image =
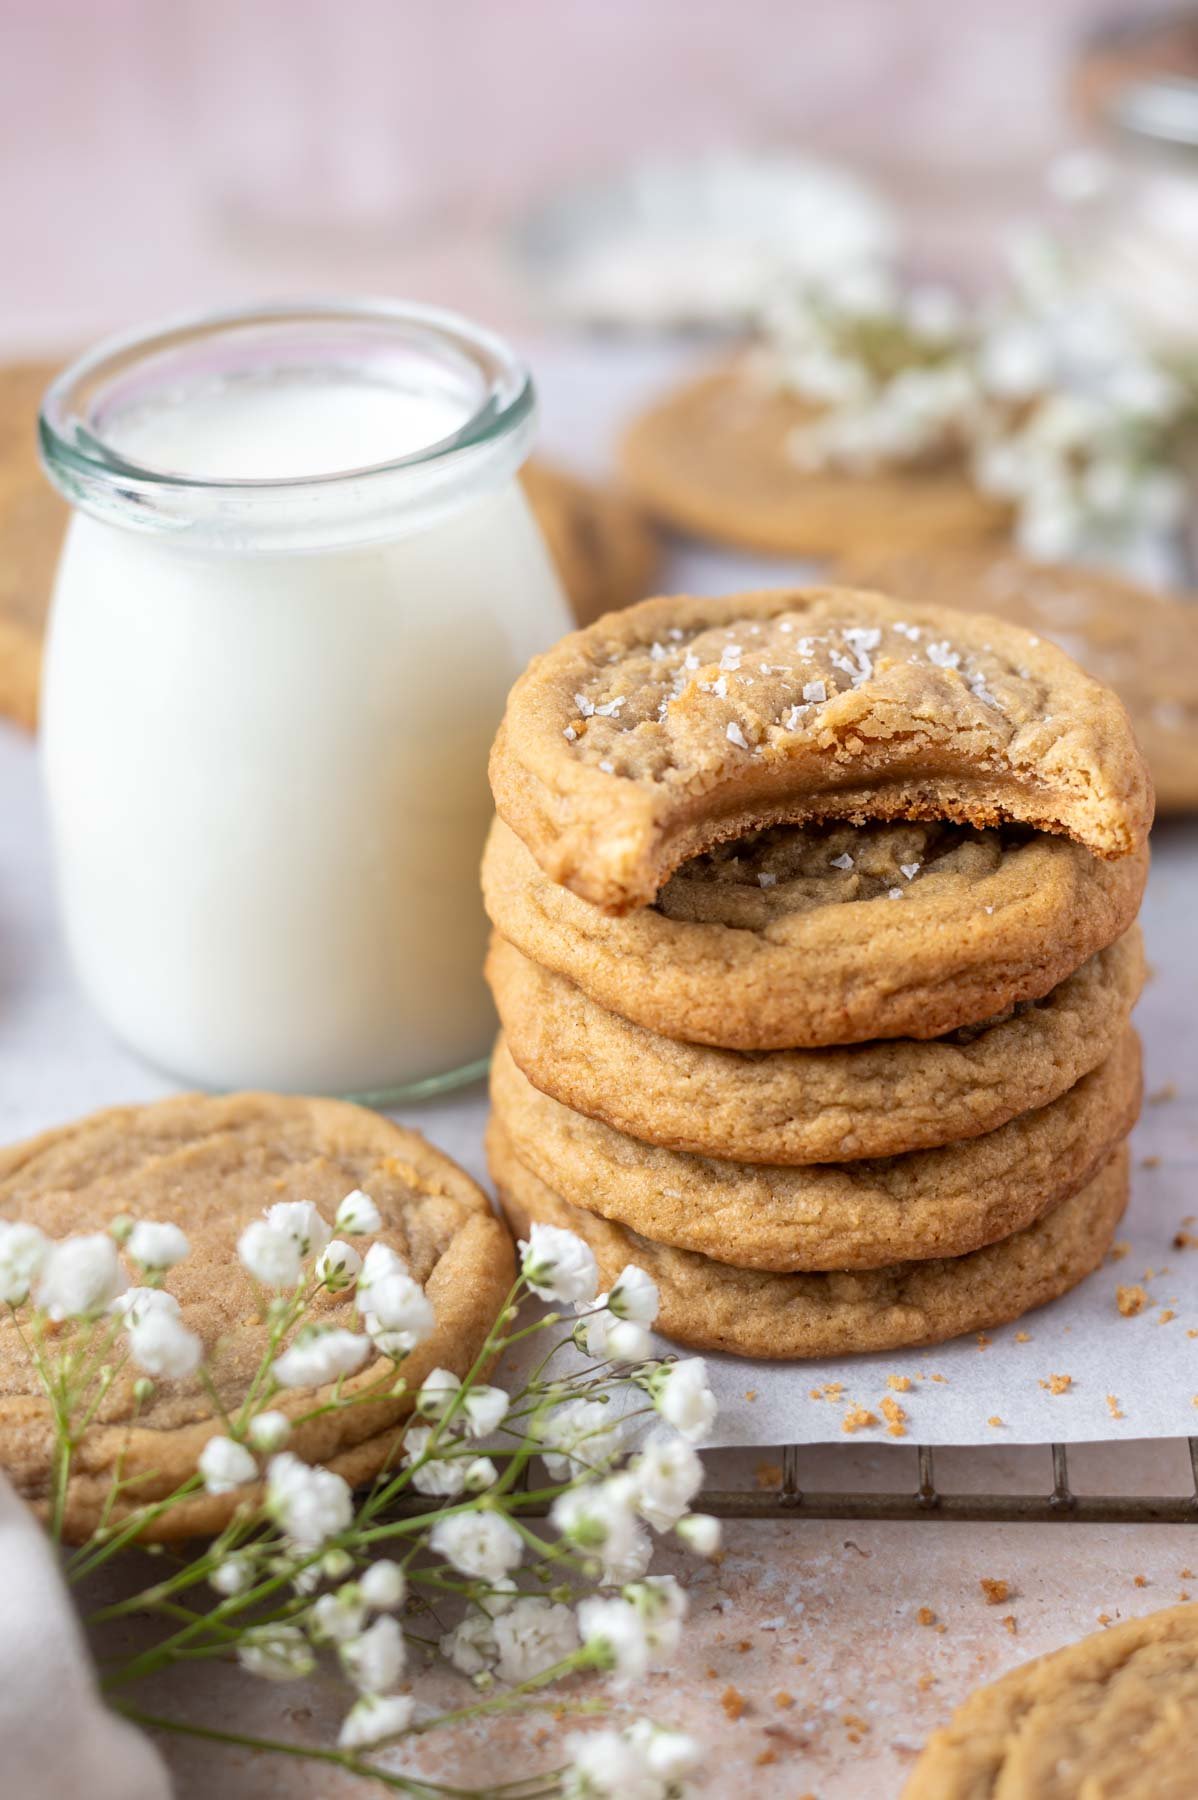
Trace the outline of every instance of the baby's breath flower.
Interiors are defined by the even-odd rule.
[[[353,1517],[353,1494],[344,1479],[331,1470],[309,1465],[288,1451],[272,1458],[268,1470],[267,1508],[287,1537],[299,1549],[316,1550],[330,1539],[348,1529]]]
[[[572,1734],[565,1742],[571,1761],[562,1778],[563,1800],[671,1800],[682,1794],[684,1778],[698,1766],[703,1747],[684,1733],[664,1730],[644,1719],[622,1732],[609,1728],[585,1734]]]
[[[276,1290],[286,1290],[296,1287],[302,1271],[302,1255],[295,1237],[288,1231],[274,1226],[263,1220],[254,1220],[245,1228],[238,1239],[237,1250],[240,1261],[254,1278],[264,1286]]]
[[[51,1250],[50,1240],[34,1225],[21,1221],[0,1220],[0,1304],[18,1306],[24,1303]]]
[[[310,1631],[314,1641],[340,1643],[359,1637],[365,1624],[366,1612],[357,1587],[351,1586],[336,1593],[320,1595],[313,1604],[310,1616]]]
[[[416,1403],[418,1411],[428,1418],[441,1419],[455,1398],[461,1385],[459,1379],[453,1372],[443,1368],[434,1368],[426,1378],[419,1392]]]
[[[355,1281],[362,1267],[362,1260],[356,1249],[339,1239],[334,1239],[323,1250],[314,1267],[314,1278],[333,1292],[341,1291]]]
[[[717,1404],[707,1379],[706,1364],[703,1358],[690,1358],[656,1369],[647,1385],[659,1414],[691,1443],[700,1443],[708,1436],[717,1416]]]
[[[366,1630],[340,1645],[340,1657],[347,1674],[361,1692],[372,1694],[383,1694],[392,1690],[400,1680],[406,1659],[403,1633],[396,1619],[388,1613],[376,1618]]]
[[[429,1446],[434,1434],[433,1427],[416,1426],[409,1428],[405,1435],[403,1460],[405,1466],[413,1470],[412,1485],[417,1491],[430,1496],[457,1498],[465,1489],[467,1461],[462,1457],[437,1457],[428,1455]]]
[[[223,1596],[230,1597],[248,1590],[253,1585],[255,1578],[255,1567],[251,1558],[235,1552],[218,1564],[208,1577],[210,1585]]]
[[[423,1290],[410,1275],[400,1257],[389,1246],[374,1244],[364,1260],[356,1291],[356,1304],[362,1313],[365,1328],[381,1353],[396,1358],[406,1355],[429,1336],[435,1323],[434,1311]]]
[[[359,1370],[370,1352],[371,1346],[367,1338],[340,1328],[311,1325],[302,1330],[287,1350],[274,1361],[273,1370],[276,1381],[285,1388],[321,1386]]]
[[[574,1400],[559,1405],[540,1421],[538,1427],[546,1467],[556,1481],[566,1481],[582,1470],[601,1471],[610,1466],[621,1451],[623,1433],[622,1422],[611,1406],[598,1401]]]
[[[380,1210],[370,1196],[360,1190],[354,1190],[344,1198],[338,1207],[334,1222],[335,1230],[350,1236],[373,1235],[383,1228]]]
[[[439,1645],[442,1655],[461,1673],[472,1677],[481,1673],[495,1662],[498,1652],[494,1636],[494,1620],[484,1612],[471,1610],[453,1630],[442,1635]]]
[[[645,1363],[652,1356],[652,1340],[646,1327],[637,1321],[613,1316],[607,1309],[589,1315],[585,1322],[585,1341],[588,1354],[596,1360],[631,1366]]]
[[[175,1318],[180,1318],[180,1309],[177,1299],[165,1289],[146,1287],[130,1287],[112,1301],[108,1309],[111,1314],[121,1317],[127,1329],[131,1329],[155,1311],[161,1311]]]
[[[369,1565],[362,1573],[358,1585],[363,1604],[374,1611],[393,1611],[402,1606],[406,1593],[406,1578],[400,1565],[392,1560],[383,1558]]]
[[[257,1415],[249,1424],[248,1437],[254,1448],[264,1454],[273,1454],[283,1449],[291,1435],[291,1423],[285,1414],[277,1410],[268,1410]]]
[[[659,1309],[659,1292],[656,1284],[648,1274],[638,1266],[630,1264],[625,1267],[606,1299],[606,1309],[617,1318],[648,1326],[655,1322]]]
[[[685,1597],[671,1576],[644,1579],[627,1586],[619,1598],[588,1598],[578,1607],[578,1624],[583,1643],[598,1652],[603,1666],[612,1668],[622,1676],[643,1676],[655,1662],[668,1658],[677,1648],[686,1611]]]
[[[115,1244],[107,1233],[101,1232],[70,1237],[53,1244],[43,1262],[35,1294],[37,1304],[55,1320],[74,1317],[91,1317],[105,1310],[126,1285]]]
[[[437,1520],[430,1534],[429,1543],[432,1550],[443,1557],[462,1574],[482,1580],[493,1581],[507,1574],[522,1561],[523,1542],[514,1525],[500,1513],[490,1510],[455,1513]]]
[[[373,1747],[405,1732],[410,1726],[414,1709],[414,1700],[409,1696],[367,1694],[362,1696],[350,1711],[342,1725],[338,1739],[339,1748],[351,1750]]]
[[[319,1255],[329,1242],[333,1231],[312,1202],[278,1202],[265,1210],[265,1220],[270,1227],[284,1232],[292,1238],[303,1261],[313,1254]]]
[[[194,1373],[203,1359],[203,1344],[198,1335],[184,1326],[176,1314],[168,1309],[154,1308],[144,1313],[129,1325],[128,1336],[130,1355],[137,1366],[152,1376],[168,1379],[182,1379]]]
[[[479,1456],[471,1459],[466,1463],[463,1486],[465,1492],[475,1494],[483,1492],[494,1485],[499,1477],[499,1471],[493,1460],[486,1456]]]
[[[676,1433],[658,1430],[650,1434],[631,1467],[636,1486],[638,1512],[656,1531],[663,1531],[677,1524],[702,1486],[704,1475],[702,1462],[690,1444]]]
[[[643,1755],[650,1772],[672,1786],[682,1781],[698,1767],[703,1754],[703,1746],[688,1734],[664,1728],[647,1719],[637,1719],[627,1730],[626,1737]]]
[[[316,1658],[302,1631],[296,1626],[273,1624],[248,1630],[237,1649],[239,1661],[251,1673],[267,1679],[283,1681],[302,1678],[311,1674],[316,1666]]]
[[[689,1513],[680,1519],[675,1527],[676,1533],[686,1546],[696,1554],[705,1557],[711,1557],[719,1550],[721,1539],[721,1525],[719,1519],[709,1514]]]
[[[522,1273],[530,1288],[542,1299],[566,1303],[588,1302],[594,1299],[598,1286],[598,1271],[594,1256],[588,1245],[573,1232],[534,1221],[530,1227],[528,1240],[520,1243]]]
[[[166,1270],[181,1262],[189,1253],[189,1242],[182,1230],[173,1223],[140,1220],[133,1225],[126,1242],[127,1252],[132,1260],[145,1269]]]
[[[462,1412],[468,1435],[474,1438],[485,1438],[497,1431],[510,1409],[511,1401],[509,1394],[501,1388],[485,1385],[470,1387],[462,1401]]]
[[[198,1469],[208,1494],[223,1495],[256,1480],[259,1473],[257,1461],[247,1447],[224,1435],[215,1435],[205,1444],[198,1461]]]
[[[523,1596],[493,1621],[492,1633],[498,1657],[497,1673],[504,1682],[515,1684],[535,1678],[571,1654],[579,1645],[578,1629],[572,1611],[567,1607],[538,1596]]]
[[[596,1558],[609,1585],[644,1573],[651,1550],[648,1537],[636,1516],[637,1487],[634,1478],[625,1471],[610,1478],[570,1488],[556,1498],[551,1509],[551,1521],[571,1546]]]

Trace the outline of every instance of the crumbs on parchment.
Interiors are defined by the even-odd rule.
[[[980,1578],[979,1583],[987,1605],[997,1605],[1006,1602],[1011,1594],[1010,1584],[1006,1580],[990,1578]]]
[[[1139,1314],[1148,1303],[1149,1296],[1143,1286],[1137,1284],[1119,1285],[1116,1291],[1116,1306],[1121,1316],[1130,1317]]]
[[[1058,1395],[1068,1392],[1072,1386],[1072,1376],[1067,1374],[1051,1374],[1047,1380],[1041,1379],[1039,1383],[1040,1387],[1054,1395]]]

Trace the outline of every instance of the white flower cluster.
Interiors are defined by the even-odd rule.
[[[980,489],[1013,503],[1017,540],[1037,560],[1112,556],[1141,569],[1151,562],[1151,545],[1180,524],[1187,493],[1179,462],[1179,429],[1195,422],[1197,394],[1117,303],[1080,282],[1062,254],[1043,240],[1028,240],[1014,260],[1010,292],[1001,300],[968,311],[944,290],[901,286],[888,269],[858,270],[848,277],[794,287],[774,299],[762,313],[763,345],[757,362],[768,379],[812,404],[814,416],[790,434],[788,452],[801,468],[863,471],[964,456]]]
[[[572,1760],[562,1779],[563,1800],[671,1800],[683,1793],[686,1780],[699,1766],[703,1753],[701,1744],[688,1734],[663,1728],[642,1718],[623,1731],[605,1729],[586,1734],[572,1734],[565,1743]]]

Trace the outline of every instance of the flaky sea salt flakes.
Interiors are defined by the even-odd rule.
[[[729,721],[726,728],[727,739],[736,746],[746,750],[749,748],[747,741],[739,724],[735,721]]]
[[[897,900],[902,898],[903,890],[897,887],[894,887],[888,890],[888,898],[891,900]]]
[[[832,866],[842,870],[851,870],[854,866],[852,855],[846,852],[838,855],[830,859]]]
[[[936,666],[944,668],[958,668],[960,661],[960,653],[952,648],[946,639],[927,646],[927,659]]]
[[[827,698],[827,691],[825,682],[821,679],[805,684],[803,691],[803,698],[805,702],[816,704],[824,703]]]
[[[991,905],[987,905],[984,909],[987,915],[992,915],[994,911],[994,907],[991,903]]]
[[[922,635],[920,627],[904,622],[896,622],[894,626],[895,631],[913,643],[918,642]]]
[[[721,656],[720,669],[735,672],[740,668],[741,648],[738,644],[727,644]]]
[[[921,867],[920,862],[900,864],[900,870],[908,882],[912,880]]]
[[[722,698],[727,696],[727,683],[726,676],[722,674],[714,681],[699,684],[701,691],[709,692]]]
[[[671,640],[677,642],[682,640],[684,633],[681,628],[675,627],[669,629],[668,634]]]
[[[856,652],[871,652],[878,647],[881,641],[881,632],[879,628],[849,627],[843,631],[843,636]]]
[[[669,653],[664,645],[654,640],[650,648],[650,658],[654,661],[661,661],[665,659]]]
[[[614,766],[610,761],[604,760],[599,762],[598,766],[601,771],[609,774],[614,772]]]
[[[593,708],[595,715],[602,717],[618,717],[621,708],[627,696],[619,695],[612,700]]]
[[[583,693],[575,693],[574,701],[581,715],[585,718],[589,717],[596,711],[593,704]]]
[[[567,741],[572,742],[576,741],[578,734],[573,724],[564,728],[563,734]]]
[[[757,877],[759,886],[763,889],[771,888],[775,886],[778,878],[775,874],[767,872],[760,872]]]
[[[692,671],[701,667],[701,661],[697,653],[693,651],[688,651],[684,658],[683,665],[685,669]]]
[[[784,723],[784,728],[790,731],[796,730],[802,718],[808,709],[806,705],[793,704]]]

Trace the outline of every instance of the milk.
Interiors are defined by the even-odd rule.
[[[468,481],[428,519],[396,509],[392,538],[292,552],[258,548],[239,530],[215,549],[183,532],[141,531],[79,512],[70,526],[52,610],[44,687],[44,763],[65,929],[79,974],[95,1005],[123,1040],[183,1080],[209,1086],[343,1093],[391,1090],[458,1070],[486,1055],[494,1023],[480,973],[486,934],[476,874],[490,813],[486,758],[511,682],[530,657],[569,629],[565,604],[521,492],[509,474],[499,485]],[[283,482],[359,468],[423,450],[463,424],[455,398],[332,374],[269,373],[173,390],[104,419],[105,443],[120,458],[195,480]]]

